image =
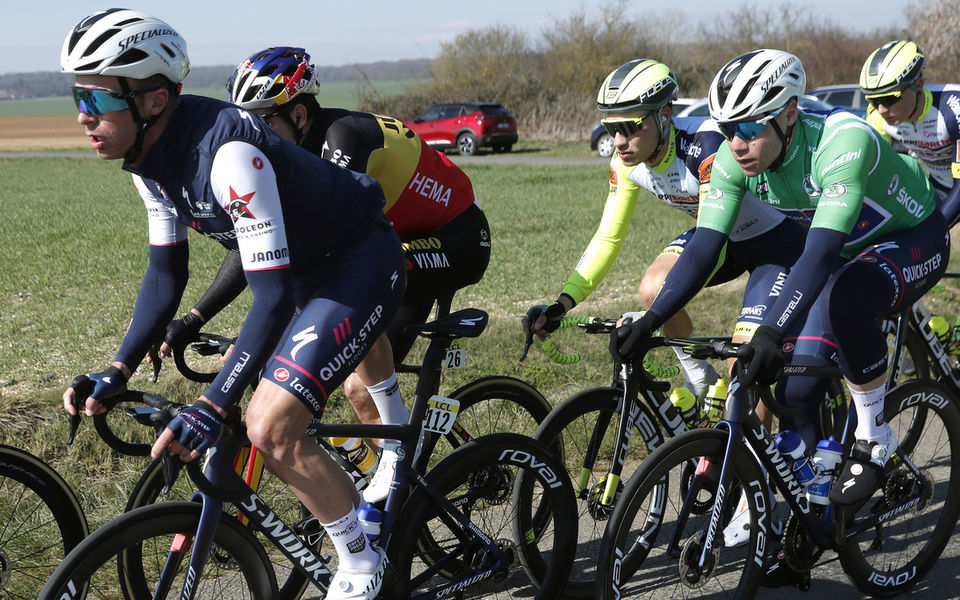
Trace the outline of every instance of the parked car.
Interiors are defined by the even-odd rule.
[[[602,158],[610,157],[613,153],[614,149],[612,139],[599,122],[591,133],[590,140],[590,149],[597,152]],[[677,112],[698,101],[696,98],[679,98],[673,101],[673,111]]]
[[[819,87],[809,91],[808,94],[832,105],[845,108],[854,112],[859,111],[860,116],[866,113],[868,102],[858,84],[842,84]]]
[[[498,103],[467,102],[434,105],[413,119],[404,123],[432,147],[439,149],[455,148],[463,155],[475,155],[480,147],[492,147],[494,152],[509,152],[518,138],[516,121],[513,115]]]

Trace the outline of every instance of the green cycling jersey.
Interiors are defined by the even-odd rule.
[[[800,113],[795,135],[780,167],[749,178],[738,165],[728,143],[717,151],[710,182],[701,198],[697,225],[728,234],[733,228],[745,193],[752,193],[768,204],[811,227],[834,230],[848,235],[841,256],[849,259],[875,240],[889,233],[910,228],[926,219],[935,209],[933,189],[921,166],[913,158],[897,153],[879,133],[864,121],[846,112],[836,111],[826,115]]]

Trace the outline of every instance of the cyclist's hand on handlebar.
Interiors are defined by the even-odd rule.
[[[182,318],[171,321],[167,328],[166,335],[163,342],[160,347],[160,356],[165,357],[171,356],[172,348],[183,347],[196,339],[197,335],[205,322],[203,318],[192,312],[187,312]]]
[[[531,307],[523,318],[522,323],[524,332],[529,335],[531,333],[536,334],[541,340],[545,338],[559,327],[561,323],[561,319],[566,315],[566,307],[558,301],[546,305],[539,305]]]
[[[747,346],[752,350],[753,355],[745,374],[743,384],[748,386],[755,382],[765,385],[773,384],[781,377],[785,361],[781,348],[783,335],[773,327],[760,326],[756,331]]]
[[[89,416],[106,412],[106,407],[97,401],[125,392],[128,378],[119,367],[112,365],[101,372],[76,376],[62,396],[64,408],[67,413],[73,416],[77,415],[81,406],[85,409],[85,413]]]
[[[155,458],[159,458],[165,449],[179,456],[186,463],[196,458],[205,450],[219,440],[223,432],[223,422],[225,415],[220,408],[205,400],[200,399],[191,406],[180,411],[161,433],[151,450],[151,455]]]
[[[618,327],[611,331],[609,346],[610,355],[615,361],[630,362],[633,358],[634,352],[639,345],[651,338],[654,331],[659,327],[658,320],[653,313],[647,312],[639,320],[624,319]]]

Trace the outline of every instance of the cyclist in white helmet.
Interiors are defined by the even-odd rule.
[[[666,64],[650,59],[628,61],[610,73],[600,87],[597,99],[603,125],[611,136],[617,152],[609,160],[610,185],[601,223],[555,302],[544,307],[531,324],[525,316],[523,326],[543,337],[556,328],[561,317],[591,294],[611,267],[620,251],[642,190],[646,190],[668,205],[696,218],[700,188],[708,182],[715,154],[723,138],[715,123],[705,118],[673,118],[672,102],[679,91],[676,79]],[[754,272],[757,257],[763,256],[772,264],[779,256],[781,265],[791,264],[796,257],[780,248],[776,241],[781,236],[778,229],[796,227],[775,210],[752,197],[723,256],[719,254],[708,286],[730,281],[747,270]],[[646,270],[638,288],[643,307],[649,307],[695,230],[691,228],[672,241]],[[677,349],[677,355],[685,371],[688,387],[701,399],[718,375],[706,361],[693,358]],[[679,337],[693,335],[693,324],[686,311],[681,310],[663,324],[663,335]],[[765,269],[755,277],[768,277],[771,270]]]
[[[743,383],[778,383],[776,394],[789,404],[804,409],[789,427],[800,432],[809,448],[818,443],[817,406],[823,396],[806,377],[780,378],[785,350],[792,351],[792,363],[829,365],[838,360],[848,384],[858,418],[855,441],[829,497],[838,506],[855,505],[871,497],[882,480],[885,466],[897,446],[897,439],[882,417],[887,347],[877,319],[910,305],[932,287],[946,268],[950,244],[942,215],[936,210],[932,188],[920,164],[895,152],[870,125],[842,110],[823,115],[799,112],[796,99],[804,92],[805,76],[800,59],[784,51],[762,49],[736,57],[720,69],[709,90],[709,107],[727,141],[718,150],[709,186],[701,197],[698,229],[665,282],[663,290],[643,318],[613,331],[610,352],[629,359],[635,346],[695,295],[709,275],[715,256],[729,235],[746,194],[752,192],[793,219],[810,224],[806,238],[784,238],[781,243],[803,247],[801,256],[771,291],[751,342],[753,357]],[[793,577],[768,582],[797,582]],[[729,389],[741,388],[740,382],[732,381]]]
[[[322,416],[327,398],[357,366],[402,302],[405,269],[399,240],[383,214],[384,196],[373,178],[341,168],[281,138],[261,120],[229,102],[178,93],[189,66],[184,39],[168,24],[138,11],[113,9],[88,15],[66,37],[61,56],[62,71],[76,76],[73,93],[79,112],[78,118],[100,159],[121,159],[143,200],[148,217],[150,258],[129,327],[112,364],[101,372],[80,376],[95,382],[84,408],[90,414],[104,411],[100,400],[119,393],[176,311],[188,279],[188,227],[238,252],[254,299],[232,354],[209,389],[173,419],[153,446],[153,457],[166,450],[192,461],[221,437],[224,419],[254,376],[263,373],[246,412],[247,435],[260,450],[268,468],[291,487],[305,506],[324,524],[341,562],[327,599],[372,599],[379,593],[386,565],[385,552],[367,540],[358,519],[359,496],[344,472],[304,433],[309,422]],[[64,407],[72,415],[76,380],[63,394]]]
[[[923,73],[927,58],[914,41],[896,40],[886,43],[868,56],[860,72],[859,84],[868,101],[867,121],[876,128],[889,140],[898,142],[927,169],[935,192],[938,207],[951,227],[960,219],[960,84],[925,85]]]

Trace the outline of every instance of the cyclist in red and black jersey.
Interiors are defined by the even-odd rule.
[[[226,85],[230,100],[260,117],[282,137],[338,165],[374,177],[382,187],[386,201],[384,212],[403,243],[407,270],[407,286],[403,302],[384,335],[369,352],[368,360],[392,356],[393,361],[403,360],[415,341],[415,334],[403,334],[405,324],[425,321],[435,301],[481,279],[490,259],[489,225],[476,199],[470,179],[442,153],[431,148],[396,118],[335,108],[321,108],[317,100],[317,72],[303,48],[275,47],[256,52],[238,66]],[[245,286],[238,258],[230,252],[210,289],[183,318],[172,323],[166,341],[175,341],[175,336],[192,334],[237,296]],[[363,422],[405,423],[409,417],[399,399],[396,375],[368,388],[355,373],[344,384],[345,393]],[[381,467],[364,493],[365,500],[376,501],[385,498],[393,472],[395,442],[387,441],[381,456]]]

